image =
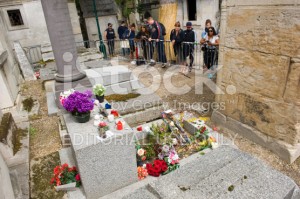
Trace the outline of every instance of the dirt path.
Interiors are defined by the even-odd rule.
[[[60,164],[60,161],[58,151],[61,147],[58,125],[59,120],[57,116],[50,117],[48,116],[47,107],[46,94],[41,79],[36,81],[26,82],[21,86],[21,94],[26,98],[32,97],[33,99],[38,101],[40,105],[40,109],[38,115],[34,115],[29,118],[30,126],[29,133],[30,131],[30,198],[35,199],[60,199],[64,196],[65,192],[56,192],[50,182],[51,177],[55,166]]]

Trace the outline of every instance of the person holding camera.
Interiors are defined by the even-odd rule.
[[[217,59],[218,55],[217,52],[217,48],[219,45],[219,37],[218,37],[214,28],[215,27],[209,27],[208,30],[208,35],[206,36],[200,40],[200,43],[203,44],[202,49],[204,52],[204,61],[205,67],[204,65],[204,70],[209,69],[214,65],[217,64]]]
[[[146,60],[150,58],[149,53],[150,53],[149,50],[151,49],[147,49],[148,45],[149,45],[148,40],[150,36],[148,31],[145,25],[142,25],[139,32],[138,33],[135,38],[137,39],[137,41],[141,42],[141,44],[143,51],[143,55]]]
[[[174,26],[176,27],[171,31],[170,36],[170,41],[172,42],[173,50],[174,48],[174,53],[176,57],[176,60],[178,64],[182,64],[183,60],[182,47],[182,43],[184,35],[184,31],[181,28],[180,22],[178,21],[177,21]]]

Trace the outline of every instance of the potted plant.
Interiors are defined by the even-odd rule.
[[[76,168],[77,167],[69,167],[69,165],[65,163],[66,164],[56,166],[54,169],[53,173],[53,177],[51,179],[50,183],[55,185],[56,192],[57,191],[68,191],[73,190],[81,185],[81,181],[80,176]]]
[[[64,101],[63,106],[67,111],[72,113],[72,114],[76,119],[79,123],[84,123],[89,121],[90,117],[90,111],[94,108],[94,104],[92,99],[91,98],[92,94],[91,91],[87,91],[83,93],[79,92],[80,91],[75,91],[67,97]]]
[[[102,138],[106,138],[106,131],[109,130],[109,125],[108,127],[107,123],[102,121],[102,122],[99,123],[99,136]]]
[[[96,97],[97,100],[101,103],[105,102],[104,101],[104,96],[106,89],[102,84],[97,84],[93,86],[93,93]]]

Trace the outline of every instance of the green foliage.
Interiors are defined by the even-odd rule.
[[[178,164],[171,165],[173,164],[168,164],[168,170],[161,174],[163,175],[167,174],[179,168],[181,166]],[[163,160],[166,162],[168,162],[168,158],[167,157]]]
[[[33,101],[32,97],[28,97],[30,98],[27,98],[24,100],[22,102],[24,110],[27,110],[25,111],[30,112],[31,111],[34,104],[34,99]]]
[[[161,145],[168,144],[166,145],[171,145],[173,140],[172,139],[172,134],[167,124],[163,123],[160,125],[156,124],[152,124],[151,128],[152,134],[149,134],[148,136],[150,143],[155,145],[156,144]]]
[[[94,85],[93,90],[93,94],[99,96],[103,96],[106,90],[106,88],[101,84],[96,84],[98,85]]]
[[[35,128],[31,127],[29,129],[30,136],[34,136],[36,134],[37,130]]]
[[[146,156],[148,160],[155,157],[156,155],[154,148],[154,145],[152,144],[148,144],[150,145],[147,145],[143,147],[146,151]]]

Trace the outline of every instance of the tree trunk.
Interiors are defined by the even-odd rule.
[[[161,0],[160,3],[161,7],[159,9],[159,17],[158,21],[165,25],[166,31],[166,33],[165,40],[169,40],[171,31],[174,27],[175,21],[176,23],[177,13],[177,0]],[[166,53],[166,54],[168,61],[173,60],[175,60],[175,57],[173,48],[169,42],[166,42],[166,47],[165,45]]]

